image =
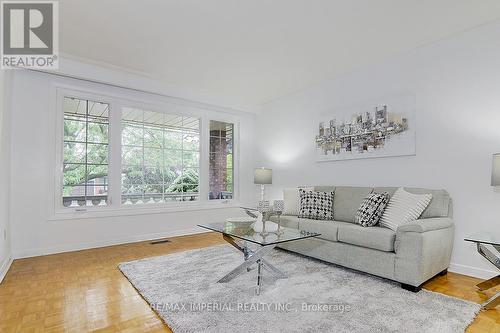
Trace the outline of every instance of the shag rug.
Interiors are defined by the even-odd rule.
[[[265,258],[290,276],[286,279],[275,280],[264,270],[263,289],[260,295],[255,294],[257,269],[244,273],[227,283],[216,283],[220,278],[242,262],[242,253],[227,245],[223,245],[169,255],[122,263],[118,267],[142,296],[174,332],[419,332],[430,332],[449,333],[463,332],[474,319],[480,308],[478,304],[424,290],[414,293],[401,289],[400,284],[281,250],[275,250]]]

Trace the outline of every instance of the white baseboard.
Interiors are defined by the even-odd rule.
[[[106,240],[76,244],[72,244],[46,248],[35,248],[16,251],[3,262],[0,268],[0,282],[3,280],[14,259],[18,259],[68,252],[123,244],[146,241],[150,240],[203,233],[208,231],[201,228],[196,227],[194,228],[176,230],[159,233],[147,234],[116,239]],[[498,272],[455,263],[450,263],[449,270],[451,272],[466,275],[483,279],[488,279],[499,274]]]
[[[13,258],[10,254],[4,261],[0,267],[0,282],[1,284],[11,266],[13,261]]]
[[[95,242],[91,242],[76,244],[71,244],[46,248],[38,248],[15,251],[14,252],[13,258],[17,259],[33,257],[67,252],[83,250],[122,244],[146,241],[150,240],[196,234],[207,232],[205,229],[195,227],[195,228],[184,229],[151,234],[147,234],[136,236],[127,237],[119,239],[104,240]]]
[[[197,234],[206,232],[208,231],[201,228],[195,227],[194,228],[175,230],[151,234],[148,234],[117,239],[102,240],[102,241],[73,244],[44,248],[35,248],[16,251],[4,261],[0,267],[0,283],[1,283],[14,259],[18,259],[42,256],[52,254],[75,251],[85,250],[108,246],[148,241],[148,240]],[[482,279],[488,279],[499,274],[498,272],[491,270],[453,263],[451,263],[448,269],[451,272],[471,276]]]
[[[492,270],[488,270],[460,264],[450,263],[449,269],[447,269],[451,272],[470,276],[483,279],[488,279],[495,276],[499,274],[498,272]]]

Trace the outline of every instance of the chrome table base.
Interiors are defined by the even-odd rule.
[[[219,280],[218,283],[223,283],[228,282],[243,273],[252,270],[252,265],[257,264],[258,273],[257,277],[256,294],[260,294],[262,286],[262,270],[265,269],[271,273],[277,279],[287,278],[287,275],[264,259],[263,257],[271,252],[276,246],[276,244],[262,246],[257,250],[252,250],[247,246],[247,242],[245,240],[241,246],[236,239],[226,234],[223,234],[224,240],[243,253],[244,262],[238,266]]]
[[[488,244],[477,243],[477,251],[485,258],[499,269],[500,269],[500,258],[498,248]],[[500,284],[500,274],[490,279],[482,282],[476,285],[477,288],[482,291],[487,290]],[[500,292],[498,292],[481,306],[486,309],[492,309],[500,304]]]

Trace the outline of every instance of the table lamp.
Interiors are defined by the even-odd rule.
[[[500,186],[500,153],[498,153],[493,155],[492,168],[491,182],[491,186]]]
[[[262,167],[260,168],[256,168],[254,171],[254,184],[262,185],[261,186],[261,201],[263,201],[265,196],[265,185],[272,184],[272,169]]]

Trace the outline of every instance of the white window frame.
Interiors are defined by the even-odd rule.
[[[140,98],[130,98],[130,96],[110,93],[103,94],[89,89],[82,89],[78,87],[61,85],[54,85],[51,106],[55,111],[55,128],[54,141],[56,146],[53,191],[53,209],[50,219],[87,218],[105,216],[111,216],[145,214],[152,214],[173,211],[208,209],[239,206],[239,130],[240,126],[239,117],[233,115],[184,104],[167,101],[158,101],[154,98],[149,99],[146,93],[141,94]],[[122,112],[125,107],[137,108],[146,111],[159,112],[197,118],[200,120],[200,169],[199,200],[162,203],[150,203],[127,205],[121,204],[121,142]],[[64,207],[62,203],[63,168],[63,134],[64,118],[63,101],[65,97],[69,97],[105,103],[109,104],[108,171],[108,204],[104,206],[81,207],[75,208]],[[209,200],[209,126],[210,120],[234,123],[233,164],[233,198]]]
[[[106,96],[98,95],[87,92],[81,92],[66,90],[57,90],[57,103],[56,117],[57,121],[56,126],[56,139],[58,143],[56,147],[56,171],[55,184],[56,208],[58,211],[62,210],[85,211],[92,207],[67,208],[62,205],[63,174],[64,152],[64,137],[63,133],[64,125],[64,117],[63,102],[66,97],[105,103],[109,105],[108,118],[108,191],[109,189],[114,177],[110,175],[112,152],[114,148],[114,144],[111,139],[112,138],[111,127],[112,119],[114,116],[112,110],[113,106],[110,98]],[[108,203],[106,207],[113,205],[113,195],[108,192]]]
[[[147,112],[149,111],[151,112],[162,113],[172,115],[183,116],[195,118],[199,119],[199,130],[200,142],[199,155],[200,153],[199,162],[199,186],[198,193],[199,199],[193,202],[180,202],[181,204],[185,203],[189,203],[193,204],[197,202],[203,201],[203,194],[201,186],[203,181],[201,176],[202,160],[202,131],[203,125],[202,116],[191,113],[184,113],[168,112],[161,108],[156,105],[130,102],[126,102],[121,105],[119,110],[120,116],[120,129],[122,125],[121,121],[121,117],[123,113],[123,108],[131,108],[136,109]],[[143,206],[150,207],[162,207],[168,205],[174,205],[178,202],[170,202],[168,203],[146,203],[142,204],[126,205],[122,204],[120,205],[128,207],[131,206],[135,206],[139,207]],[[121,150],[120,153],[120,161],[119,165],[121,174]],[[121,202],[121,190],[120,192],[120,204]],[[120,143],[120,151],[121,149],[121,141]],[[120,182],[120,189],[121,187],[121,180]],[[121,134],[120,137],[121,140]]]

